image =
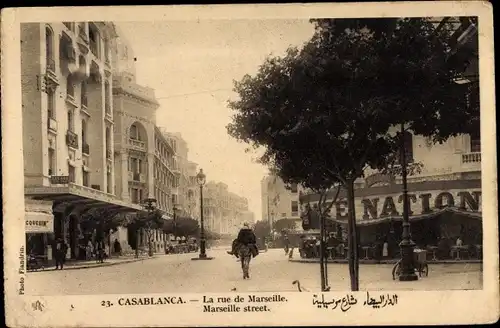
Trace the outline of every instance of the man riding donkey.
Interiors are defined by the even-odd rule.
[[[232,247],[231,251],[227,251],[228,254],[235,255],[238,259],[238,251],[240,246],[244,245],[248,246],[252,253],[252,256],[255,257],[259,254],[258,248],[256,244],[256,237],[253,231],[250,227],[248,223],[244,223],[243,228],[239,232],[238,236],[232,243]]]

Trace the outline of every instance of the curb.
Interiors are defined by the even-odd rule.
[[[443,260],[441,261],[427,261],[428,264],[479,264],[483,262],[480,260],[462,260],[458,261],[450,260]],[[377,260],[360,260],[359,263],[362,264],[395,264],[398,260],[379,261]],[[289,259],[289,262],[302,263],[309,263],[318,264],[320,263],[319,259],[317,260],[301,259]],[[327,263],[338,264],[346,264],[349,262],[346,260],[327,260]]]
[[[87,265],[77,266],[71,267],[73,266],[67,266],[62,270],[61,271],[76,270],[93,268],[97,268],[117,265],[131,263],[147,260],[157,258],[159,258],[155,256],[151,257],[144,258],[127,260],[126,260],[118,262],[106,262],[96,265]],[[51,268],[53,267],[42,270],[38,270],[28,271],[28,273],[44,272],[53,271],[59,271],[54,268]]]

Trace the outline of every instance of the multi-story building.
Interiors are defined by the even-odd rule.
[[[114,120],[112,99],[113,73],[110,46],[117,36],[114,24],[107,22],[62,22],[57,23],[24,23],[21,27],[21,50],[24,168],[27,222],[44,221],[45,230],[36,230],[34,226],[27,224],[27,233],[32,227],[36,233],[29,234],[28,245],[38,253],[51,257],[50,241],[54,238],[64,238],[69,245],[68,254],[71,259],[83,256],[80,251],[81,233],[79,226],[79,216],[90,207],[111,207],[117,210],[133,211],[141,208],[129,205],[115,196],[114,184],[115,170],[113,154],[114,150],[113,133]]]
[[[199,221],[200,217],[200,187],[197,181],[197,177],[196,177],[198,173],[197,164],[188,160],[187,166],[186,164],[187,170],[186,168],[188,179],[187,202],[185,209],[189,217],[190,217]]]
[[[172,208],[170,200],[170,194],[174,177],[172,171],[174,151],[170,142],[164,138],[162,133],[156,125],[156,111],[159,106],[154,90],[145,86],[139,85],[136,81],[133,49],[124,36],[120,35],[112,44],[112,57],[114,66],[113,77],[113,104],[115,121],[114,136],[114,153],[108,155],[114,159],[117,180],[115,178],[116,193],[122,200],[135,204],[141,204],[145,198],[153,198],[157,201],[156,206],[167,214],[171,213]],[[135,247],[137,238],[139,238],[139,244],[142,248],[147,244],[146,237],[142,230],[137,237],[131,230],[126,233],[124,229],[119,229],[117,238],[122,244],[122,248]],[[157,231],[154,235],[154,245],[156,251],[164,251],[166,236],[162,231]]]
[[[248,201],[247,199],[229,191],[227,185],[221,182],[217,183],[212,181],[205,185],[203,192],[203,200],[204,218],[205,224],[208,230],[221,234],[236,234],[242,226],[244,222],[252,223],[254,220],[253,213],[248,210]]]
[[[300,219],[299,198],[300,188],[296,185],[288,186],[278,177],[274,175],[268,175],[261,180],[262,219],[268,221],[271,228],[273,227],[275,222],[282,219],[292,220],[296,223],[296,227],[300,228]]]

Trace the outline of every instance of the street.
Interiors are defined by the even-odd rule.
[[[297,291],[297,286],[291,283],[295,280],[299,280],[302,287],[310,291],[320,291],[319,272],[319,265],[308,263],[297,263],[289,262],[282,249],[275,249],[261,254],[250,263],[250,280],[243,280],[239,262],[227,254],[225,249],[208,250],[208,255],[216,258],[210,261],[191,261],[198,254],[160,255],[155,258],[137,262],[104,267],[74,270],[48,271],[28,273],[25,286],[27,295],[72,295],[154,293],[168,293],[191,292],[195,293],[226,292],[254,292]],[[362,290],[439,290],[462,289],[481,289],[480,264],[457,264],[429,264],[429,276],[413,282],[405,282],[393,281],[391,275],[392,265],[379,264],[375,265],[370,264],[360,265],[360,285]],[[350,287],[347,264],[330,264],[328,268],[329,284],[332,290],[347,291]]]

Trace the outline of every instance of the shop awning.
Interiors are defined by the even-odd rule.
[[[29,187],[25,188],[25,196],[37,200],[52,201],[62,208],[70,205],[79,206],[83,208],[104,208],[117,211],[118,212],[130,212],[145,211],[139,204],[131,204],[123,201],[113,195],[91,188],[70,183],[62,186],[53,186]]]
[[[417,215],[410,216],[410,221],[417,221],[425,219],[430,219],[435,217],[444,213],[453,213],[469,217],[475,219],[482,220],[482,212],[466,211],[456,207],[447,207],[437,211],[433,211],[432,213]],[[386,222],[393,221],[401,221],[403,220],[402,216],[389,216],[381,218],[366,220],[358,221],[356,222],[357,226],[363,226],[374,225]],[[343,220],[339,220],[333,219],[334,222],[341,224],[347,224],[347,221]]]
[[[50,233],[54,232],[54,224],[53,215],[47,213],[41,212],[25,212],[25,233]]]

